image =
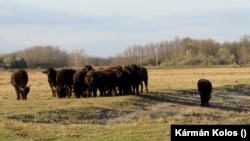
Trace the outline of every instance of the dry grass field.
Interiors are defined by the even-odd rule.
[[[114,140],[118,141],[131,140],[139,141],[146,140],[170,140],[170,124],[250,124],[249,115],[250,117],[250,68],[246,67],[238,68],[226,67],[224,68],[163,69],[149,68],[149,93],[143,93],[139,96],[135,96],[131,95],[127,96],[107,97],[85,98],[78,99],[74,98],[59,99],[52,96],[47,80],[47,76],[41,72],[44,70],[28,70],[29,80],[29,85],[31,85],[31,90],[26,101],[17,101],[14,89],[10,83],[10,79],[11,71],[0,71],[0,140],[13,141],[78,141],[80,140],[85,141]],[[200,101],[197,89],[197,82],[199,78],[207,78],[212,82],[213,86],[212,98],[210,100],[210,108],[200,107]]]

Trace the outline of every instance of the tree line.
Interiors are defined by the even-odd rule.
[[[203,40],[188,38],[190,37],[182,38],[177,37],[173,40],[169,41],[165,41],[157,43],[150,43],[144,46],[136,45],[129,47],[121,53],[117,54],[116,56],[105,58],[88,56],[83,49],[79,50],[74,50],[70,53],[64,50],[62,50],[57,46],[34,46],[24,50],[8,54],[2,54],[0,57],[0,64],[2,67],[9,68],[21,67],[26,68],[36,68],[59,67],[73,67],[78,68],[86,64],[97,66],[124,65],[133,63],[145,66],[154,66],[158,65],[163,66],[192,66],[197,65],[201,66],[222,65],[227,65],[231,64],[238,63],[246,64],[250,62],[250,35],[244,35],[239,41],[227,42],[220,43],[212,39],[201,39]]]
[[[244,63],[246,64],[250,62],[250,35],[245,35],[238,41],[230,42],[226,42],[220,43],[212,39],[202,39],[204,40],[193,39],[188,37],[180,39],[178,37],[171,41],[166,41],[158,43],[153,44],[153,43],[148,44],[144,46],[136,45],[129,48],[116,58],[118,60],[121,62],[128,62],[135,63],[143,65],[150,65],[173,66],[183,66],[198,65],[202,66],[213,65],[227,65],[237,63]]]
[[[74,50],[70,53],[64,50],[62,50],[57,46],[51,46],[47,45],[49,46],[33,46],[27,49],[8,54],[4,54],[0,55],[0,66],[6,69],[9,68],[30,68],[34,69],[39,68],[45,68],[52,67],[56,68],[69,67],[79,68],[87,64],[92,64],[97,66],[102,65],[106,65],[110,64],[110,59],[102,58],[90,57],[85,53],[83,49],[79,50]]]

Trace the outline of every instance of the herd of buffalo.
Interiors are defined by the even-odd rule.
[[[143,92],[143,86],[145,85],[146,92],[148,92],[148,72],[146,68],[135,64],[123,66],[116,66],[105,68],[94,69],[91,65],[86,65],[81,69],[77,70],[73,69],[63,69],[57,70],[53,68],[48,68],[42,72],[47,75],[49,85],[51,89],[53,97],[64,98],[73,96],[77,98],[84,97],[97,97],[97,91],[99,91],[99,96],[112,96],[133,94],[134,95],[138,95]],[[22,69],[16,69],[11,76],[11,83],[15,89],[17,97],[17,101],[21,99],[26,100],[30,89],[27,85],[28,81],[28,75],[26,71]],[[209,100],[211,96],[212,88],[212,84],[209,80],[205,79],[200,79],[197,83],[198,91],[200,95],[201,102],[201,106],[205,106],[209,107]]]

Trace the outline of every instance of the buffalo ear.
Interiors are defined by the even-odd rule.
[[[44,71],[42,72],[47,74],[47,71]]]

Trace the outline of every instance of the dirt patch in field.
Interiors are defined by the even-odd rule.
[[[156,121],[187,123],[222,123],[226,121],[229,121],[237,123],[243,123],[250,122],[245,120],[244,116],[249,116],[250,104],[249,105],[250,93],[247,87],[242,85],[238,86],[225,86],[224,88],[212,90],[212,98],[210,101],[210,108],[200,107],[200,101],[199,96],[196,90],[182,91],[175,91],[157,92],[145,94],[145,93],[138,96],[128,96],[131,97],[128,101],[123,101],[130,104],[130,107],[122,102],[118,104],[119,107],[106,106],[102,107],[94,106],[95,105],[81,108],[63,109],[49,110],[41,111],[35,114],[30,115],[26,114],[22,115],[14,115],[7,117],[10,119],[17,120],[23,122],[46,124],[87,124],[110,125],[133,124],[142,123],[148,123]],[[239,117],[242,113],[243,117],[239,118]],[[233,119],[237,117],[237,120]]]
[[[13,116],[9,118],[14,119],[20,120],[23,122],[30,122],[46,124],[55,124],[53,123],[68,124],[72,123],[75,124],[87,123],[94,124],[106,124],[107,121],[110,120],[123,116],[132,112],[133,111],[118,111],[114,109],[109,109],[97,107],[89,107],[86,109],[64,109],[47,111],[39,112],[35,115],[27,115]]]

